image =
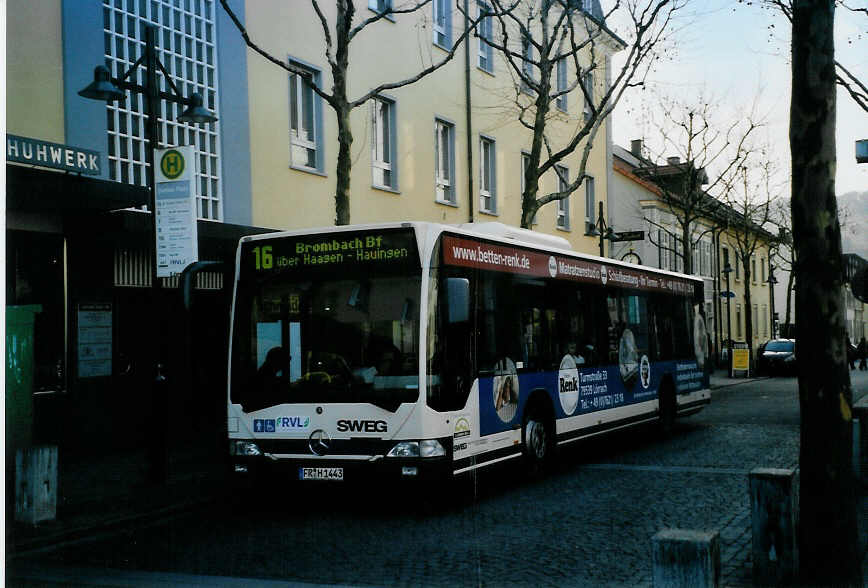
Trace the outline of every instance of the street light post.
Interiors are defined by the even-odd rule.
[[[728,354],[727,358],[728,364],[728,373],[729,377],[732,377],[732,348],[730,302],[731,298],[730,281],[730,273],[734,270],[727,262],[723,270],[726,279],[727,297],[727,344]]]
[[[774,275],[775,266],[769,263],[769,278],[768,278],[770,293],[771,325],[771,339],[776,339],[775,307],[775,296],[774,287],[777,282],[777,280]]]
[[[148,118],[144,127],[146,144],[146,182],[149,195],[149,209],[152,217],[151,230],[152,253],[151,274],[151,288],[156,328],[153,352],[153,381],[152,400],[157,428],[151,455],[151,478],[159,483],[167,478],[168,471],[167,437],[168,431],[168,382],[163,373],[159,348],[165,332],[164,321],[159,315],[157,302],[160,294],[157,272],[157,225],[154,151],[159,148],[160,139],[158,114],[161,100],[186,106],[185,111],[177,117],[180,122],[195,123],[214,123],[218,118],[204,108],[202,95],[195,93],[186,98],[182,96],[157,56],[156,47],[156,26],[144,25],[145,45],[144,52],[134,64],[119,78],[112,78],[107,68],[101,65],[94,69],[94,81],[78,93],[81,97],[108,102],[126,99],[125,91],[144,96],[144,114]],[[144,87],[128,79],[140,65],[145,68]],[[167,86],[172,92],[159,90],[158,71],[162,73]]]
[[[603,211],[603,201],[598,202],[599,208],[598,218],[596,223],[592,228],[588,235],[593,236],[599,236],[599,253],[600,257],[605,257],[604,252],[604,239],[609,239],[610,241],[615,238],[615,233],[613,229],[606,224]]]

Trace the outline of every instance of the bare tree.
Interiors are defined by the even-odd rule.
[[[382,83],[369,89],[353,100],[348,95],[348,74],[350,66],[351,44],[361,33],[386,18],[392,18],[396,15],[414,13],[430,4],[432,0],[413,0],[399,6],[394,6],[391,0],[379,1],[380,8],[370,16],[357,20],[355,0],[335,0],[335,14],[333,23],[329,21],[318,0],[309,0],[323,34],[325,57],[331,70],[333,85],[331,92],[321,89],[313,80],[310,72],[287,61],[269,54],[251,39],[246,29],[228,5],[227,0],[219,0],[222,6],[238,29],[247,46],[269,61],[287,71],[300,77],[305,85],[318,95],[334,110],[337,122],[339,146],[336,173],[335,210],[335,225],[350,224],[350,184],[352,163],[351,150],[354,138],[350,118],[351,112],[386,91],[410,85],[438,70],[452,59],[460,45],[474,29],[476,22],[471,22],[455,40],[447,54],[438,61],[421,68],[415,75],[397,81]]]
[[[625,2],[617,1],[608,13],[597,12],[598,3],[569,0],[491,0],[491,16],[498,22],[497,34],[480,37],[505,59],[514,81],[514,105],[518,113],[518,122],[532,133],[531,145],[525,164],[520,226],[530,229],[536,212],[545,204],[567,198],[581,186],[586,178],[586,166],[597,133],[627,89],[641,85],[671,32],[673,17],[685,4],[685,0],[642,0]],[[551,121],[563,117],[556,106],[578,87],[584,98],[584,112],[566,142],[556,143],[550,130]],[[579,171],[572,180],[562,177],[558,191],[540,194],[540,179],[551,169],[560,174],[559,164],[580,149]],[[606,27],[605,22],[617,14],[629,24],[628,41],[624,41]],[[628,52],[623,65],[617,72],[611,72],[608,58],[613,52],[624,49]]]
[[[835,5],[831,0],[795,0],[792,5],[792,90],[790,116],[790,144],[792,160],[792,201],[793,237],[800,279],[796,290],[797,330],[797,356],[808,360],[799,364],[799,388],[801,413],[799,547],[801,580],[810,585],[861,586],[861,550],[858,536],[855,482],[852,466],[852,392],[846,358],[845,337],[844,272],[835,188],[835,119],[837,78],[833,36]]]
[[[772,218],[773,204],[777,196],[774,181],[774,163],[764,157],[766,151],[760,150],[751,165],[742,166],[733,183],[726,188],[725,195],[728,206],[727,214],[728,220],[727,233],[730,243],[735,247],[734,256],[743,269],[746,337],[751,354],[753,354],[753,328],[751,278],[756,276],[756,255],[761,247],[774,242],[775,236],[766,230]]]
[[[792,239],[792,219],[790,201],[777,201],[774,208],[774,223],[778,229],[778,239],[774,242],[770,257],[778,269],[787,274],[787,284],[785,288],[786,299],[785,314],[783,325],[791,326],[792,310],[792,296],[796,283],[796,255]]]
[[[662,118],[656,126],[658,135],[654,141],[644,140],[645,145],[655,143],[663,146],[664,153],[677,153],[666,158],[667,164],[651,164],[633,171],[638,175],[654,182],[660,189],[660,199],[677,224],[677,232],[647,216],[644,220],[668,237],[664,244],[651,233],[651,242],[659,248],[668,249],[671,254],[682,258],[684,272],[690,274],[694,272],[693,264],[694,250],[706,231],[698,230],[703,219],[711,223],[720,218],[724,203],[713,195],[721,195],[733,184],[735,175],[755,153],[751,141],[752,135],[761,125],[752,115],[737,118],[720,128],[714,123],[713,108],[709,101],[700,99],[695,106],[661,98],[658,111]]]

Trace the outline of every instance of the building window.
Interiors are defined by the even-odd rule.
[[[758,312],[758,305],[753,303],[752,308],[752,336],[755,337],[759,334]]]
[[[741,304],[736,303],[736,335],[738,339],[742,339],[742,327],[741,308]]]
[[[113,77],[120,78],[144,52],[144,24],[156,25],[157,56],[184,97],[196,91],[203,96],[206,107],[220,117],[217,78],[215,2],[180,3],[174,6],[157,2],[115,2],[104,0],[102,4],[105,65],[109,68]],[[222,184],[220,176],[221,152],[219,122],[201,125],[178,122],[177,118],[186,107],[179,104],[164,103],[158,114],[162,144],[169,146],[195,146],[199,159],[198,177],[196,182],[197,216],[204,219],[222,220]],[[144,96],[139,94],[128,94],[126,100],[106,104],[108,138],[108,169],[110,179],[143,187],[147,183]],[[139,67],[134,79],[144,75]]]
[[[533,68],[533,46],[529,38],[525,36],[522,39],[522,73],[521,88],[523,92],[530,93],[531,91],[530,81],[534,81]]]
[[[321,99],[312,88],[312,84],[319,84],[319,72],[302,66],[291,61],[292,65],[310,72],[310,77],[297,74],[290,74],[290,113],[291,165],[296,168],[317,170],[322,172],[322,138],[318,129],[321,127]]]
[[[592,115],[592,105],[594,101],[594,79],[593,72],[586,72],[583,79],[583,84],[586,91],[587,95],[583,112],[585,120],[588,121]]]
[[[368,8],[376,12],[381,13],[391,9],[392,7],[392,0],[368,0]]]
[[[566,112],[568,110],[567,79],[567,69],[568,65],[566,57],[557,61],[556,72],[556,85],[558,96],[556,100],[556,107],[562,111]]]
[[[768,309],[767,305],[763,305],[762,308],[763,330],[763,334],[766,338],[768,336],[769,328],[769,322]]]
[[[594,177],[586,177],[584,181],[585,189],[585,233],[587,234],[591,233],[595,226],[596,220],[594,215],[595,211],[595,194]]]
[[[557,201],[557,213],[556,226],[561,229],[570,230],[569,195]],[[555,166],[556,173],[558,178],[558,192],[566,192],[569,187],[569,171],[566,167],[560,166]]]
[[[757,275],[756,260],[755,256],[751,256],[750,262],[751,264],[751,280],[753,284],[757,284]]]
[[[452,38],[452,22],[451,5],[450,0],[433,0],[433,42],[437,45],[447,50],[451,50]]]
[[[437,201],[455,204],[454,167],[454,125],[438,119],[435,122],[435,192]]]
[[[496,159],[495,144],[494,140],[484,137],[480,138],[480,211],[492,214],[496,214]]]
[[[761,283],[766,283],[767,279],[766,274],[766,262],[765,258],[760,258],[761,264]]]
[[[488,42],[493,41],[493,18],[491,15],[480,18],[477,28],[478,44],[478,67],[483,70],[489,73],[494,73],[492,55],[492,47]],[[491,12],[490,6],[482,2],[477,2],[477,8],[478,16]]]
[[[372,135],[372,158],[373,180],[374,186],[397,190],[397,166],[395,161],[396,149],[395,106],[394,101],[381,97],[377,97],[372,102],[373,106]]]

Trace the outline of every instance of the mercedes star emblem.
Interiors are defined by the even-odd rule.
[[[317,429],[309,436],[309,447],[312,452],[313,453],[319,456],[323,456],[328,452],[330,444],[330,438],[327,432],[321,429]]]

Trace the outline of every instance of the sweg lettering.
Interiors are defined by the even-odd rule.
[[[368,433],[381,432],[387,432],[387,422],[380,420],[352,420],[342,419],[337,421],[337,430],[340,432],[364,432]]]

